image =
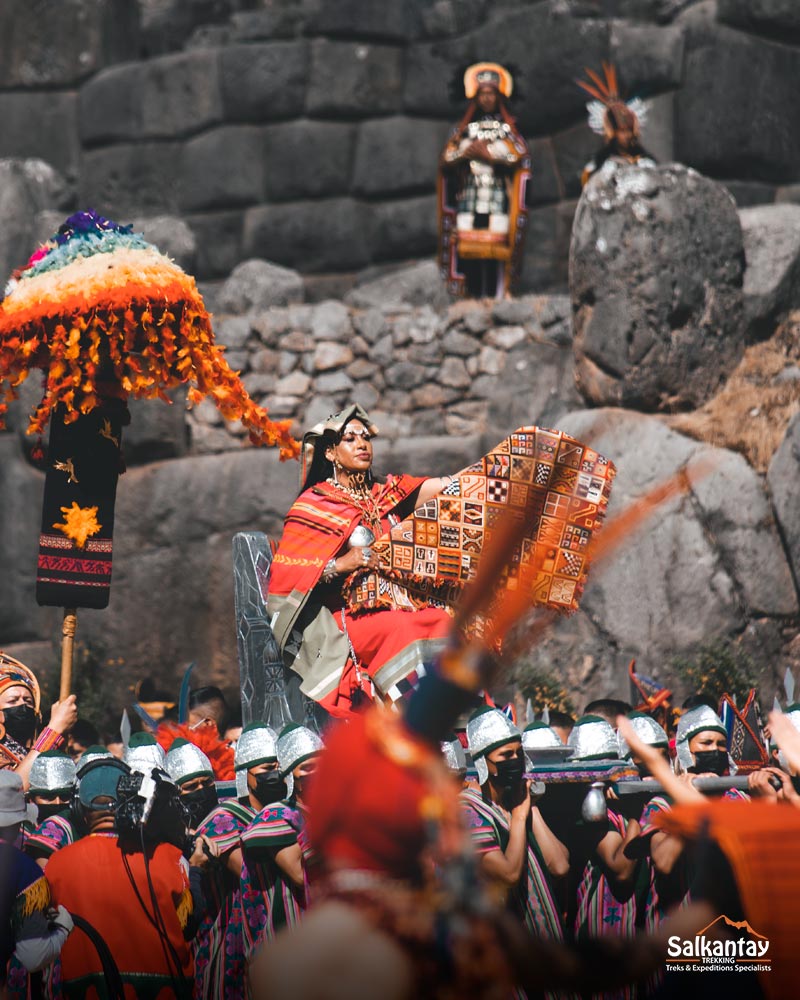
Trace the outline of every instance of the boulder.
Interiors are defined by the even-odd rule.
[[[434,261],[426,261],[399,268],[384,276],[372,281],[358,285],[345,296],[345,302],[357,308],[367,309],[401,304],[420,305],[431,305],[435,308],[440,308],[447,304],[447,294]]]
[[[136,0],[36,0],[6,0],[0,7],[0,89],[30,87],[55,88],[71,87],[112,63],[136,59],[139,54],[139,5]]]
[[[668,678],[670,660],[718,637],[731,639],[751,624],[797,613],[797,595],[761,479],[739,455],[692,441],[667,428],[659,419],[618,409],[576,412],[559,418],[558,427],[591,444],[618,465],[608,517],[618,515],[628,504],[684,469],[693,480],[689,493],[664,502],[634,534],[592,571],[579,611],[570,619],[560,620],[531,653],[534,662],[546,666],[559,660],[561,676],[586,697],[628,690],[626,671],[628,660],[635,657],[643,673]]]
[[[648,167],[608,161],[585,187],[576,213],[570,250],[570,286],[575,334],[576,379],[583,398],[596,405],[620,405],[646,410],[698,407],[715,392],[740,359],[744,346],[742,295],[743,254],[741,228],[733,200],[722,186],[678,164]]]
[[[134,232],[141,233],[147,241],[152,243],[189,273],[194,273],[197,250],[197,240],[190,226],[180,217],[162,215],[161,216],[135,217],[129,220],[133,227]]]
[[[771,493],[776,517],[781,530],[786,549],[796,580],[800,581],[800,507],[797,500],[800,489],[800,413],[793,418],[788,427],[783,440],[772,459],[768,471],[767,479]]]
[[[739,212],[743,236],[746,266],[743,289],[745,314],[749,339],[755,339],[771,335],[778,319],[790,310],[800,306],[800,205],[786,203],[746,208]]]
[[[236,266],[230,276],[224,284],[219,297],[219,305],[222,310],[235,314],[242,314],[252,310],[258,310],[303,301],[303,288],[302,279],[297,272],[262,259],[249,259]]]
[[[363,117],[390,113],[398,109],[401,101],[403,73],[403,50],[399,47],[367,43],[344,42],[315,39],[312,43],[311,66],[306,105],[307,114],[314,117],[341,116]]]
[[[0,164],[0,218],[4,219],[0,230],[0,280],[4,285],[11,272],[25,263],[35,247],[55,231],[49,227],[42,237],[37,220],[37,215],[49,209],[54,211],[63,201],[65,193],[65,182],[52,167],[40,160],[23,160],[1,159]],[[63,214],[59,212],[56,230],[63,220]]]

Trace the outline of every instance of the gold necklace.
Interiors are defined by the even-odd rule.
[[[379,529],[374,533],[381,534],[381,525],[380,508],[372,493],[367,487],[363,474],[358,474],[359,478],[356,480],[358,488],[346,486],[332,477],[328,478],[326,482],[346,495],[356,508],[360,510],[373,529]]]

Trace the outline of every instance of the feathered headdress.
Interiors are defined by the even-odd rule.
[[[634,98],[627,102],[620,96],[616,70],[613,64],[604,61],[602,65],[605,79],[588,67],[584,67],[590,81],[576,80],[577,84],[595,99],[587,104],[589,126],[595,134],[604,135],[604,127],[607,121],[616,130],[624,121],[632,116],[631,127],[636,132],[646,123],[647,109],[642,99]]]

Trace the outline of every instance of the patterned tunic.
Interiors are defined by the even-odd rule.
[[[561,941],[565,937],[560,913],[554,899],[549,876],[546,870],[540,849],[529,825],[527,843],[527,864],[519,883],[509,893],[509,907],[522,918],[530,931],[537,937]],[[509,819],[497,806],[485,802],[480,793],[467,788],[462,794],[465,819],[474,845],[479,855],[499,850],[504,852],[507,848],[510,834]]]
[[[205,1000],[239,1000],[245,996],[245,960],[242,921],[240,882],[225,866],[225,857],[233,850],[241,846],[241,835],[255,816],[255,810],[231,799],[222,803],[208,815],[197,830],[197,835],[203,835],[218,846],[220,862],[209,875],[206,886],[209,907],[200,924],[194,943],[195,965],[195,997]]]
[[[650,870],[644,862],[637,865],[633,883],[626,886],[614,886],[599,858],[594,856],[587,861],[577,893],[578,907],[575,925],[575,936],[578,941],[604,934],[615,934],[625,937],[633,937],[637,928],[637,910],[639,906],[645,907],[651,886]],[[616,812],[608,810],[609,832],[614,831],[624,839],[629,822]],[[604,992],[602,996],[609,999],[632,1000],[638,995],[636,984],[616,990]]]
[[[293,884],[278,867],[275,857],[280,850],[298,843],[303,847],[302,836],[305,820],[301,807],[292,799],[271,804],[258,813],[242,835],[243,859],[241,890],[245,957],[249,961],[258,945],[286,926],[292,927],[298,925],[307,900],[307,883],[301,888]],[[308,854],[306,849],[304,853],[304,872]]]

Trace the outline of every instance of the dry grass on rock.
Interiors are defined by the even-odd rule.
[[[771,339],[748,347],[740,363],[719,393],[696,411],[671,416],[665,419],[671,427],[698,440],[740,452],[757,471],[764,473],[792,418],[800,409],[800,311],[791,314]]]

